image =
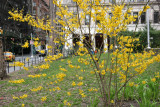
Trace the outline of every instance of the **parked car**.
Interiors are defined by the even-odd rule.
[[[11,61],[15,60],[15,55],[11,52],[4,52],[5,61]]]

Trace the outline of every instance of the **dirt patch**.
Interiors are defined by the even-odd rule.
[[[134,107],[140,107],[137,101],[133,101],[129,100],[130,101],[123,101],[123,103],[121,105],[119,102],[120,106],[118,107],[131,107],[131,105]]]

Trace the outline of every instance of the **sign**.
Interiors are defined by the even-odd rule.
[[[30,44],[33,45],[34,43],[34,41],[32,40],[30,40]]]

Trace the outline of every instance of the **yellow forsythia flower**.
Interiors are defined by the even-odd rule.
[[[29,69],[27,67],[23,67],[24,70],[28,71]]]
[[[83,85],[83,82],[80,82],[76,85],[80,86]]]
[[[20,99],[19,98],[15,96],[11,97],[16,100],[16,99]]]
[[[67,92],[67,95],[70,96],[72,94],[69,92]]]
[[[156,81],[156,78],[152,78],[151,81],[154,82]]]
[[[112,103],[114,103],[114,100],[109,101]]]
[[[142,84],[146,84],[146,81],[142,81]]]
[[[47,96],[45,96],[41,98],[41,101],[46,101],[47,100]]]
[[[83,77],[79,77],[79,80],[83,80]]]
[[[20,105],[23,107],[25,107],[25,104]]]
[[[105,70],[102,70],[101,74],[104,75],[105,75],[106,71],[105,73]]]
[[[29,97],[28,96],[27,94],[23,94],[25,95],[18,97],[22,99]]]
[[[11,83],[15,83],[19,84],[25,82],[24,79],[22,79],[18,80],[8,81]]]
[[[77,84],[74,82],[72,82],[72,86],[75,86]]]
[[[27,40],[24,45],[21,46],[24,48],[28,48],[29,46],[29,44]]]
[[[134,84],[134,82],[130,82],[129,85],[131,88]]]

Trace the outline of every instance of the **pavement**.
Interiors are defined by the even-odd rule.
[[[31,58],[32,57],[28,54],[29,55],[17,56],[15,57],[15,61],[11,62],[6,62],[6,69],[7,73],[11,73],[15,71],[17,71],[23,69],[23,67],[18,67],[14,66],[16,67],[12,66],[10,65],[17,61],[22,62],[24,63],[24,67],[29,67],[33,65],[35,65],[42,62],[44,59],[44,57],[39,57],[39,55],[36,55]],[[29,61],[26,61],[26,58],[29,58]],[[22,60],[23,58],[23,62]]]

